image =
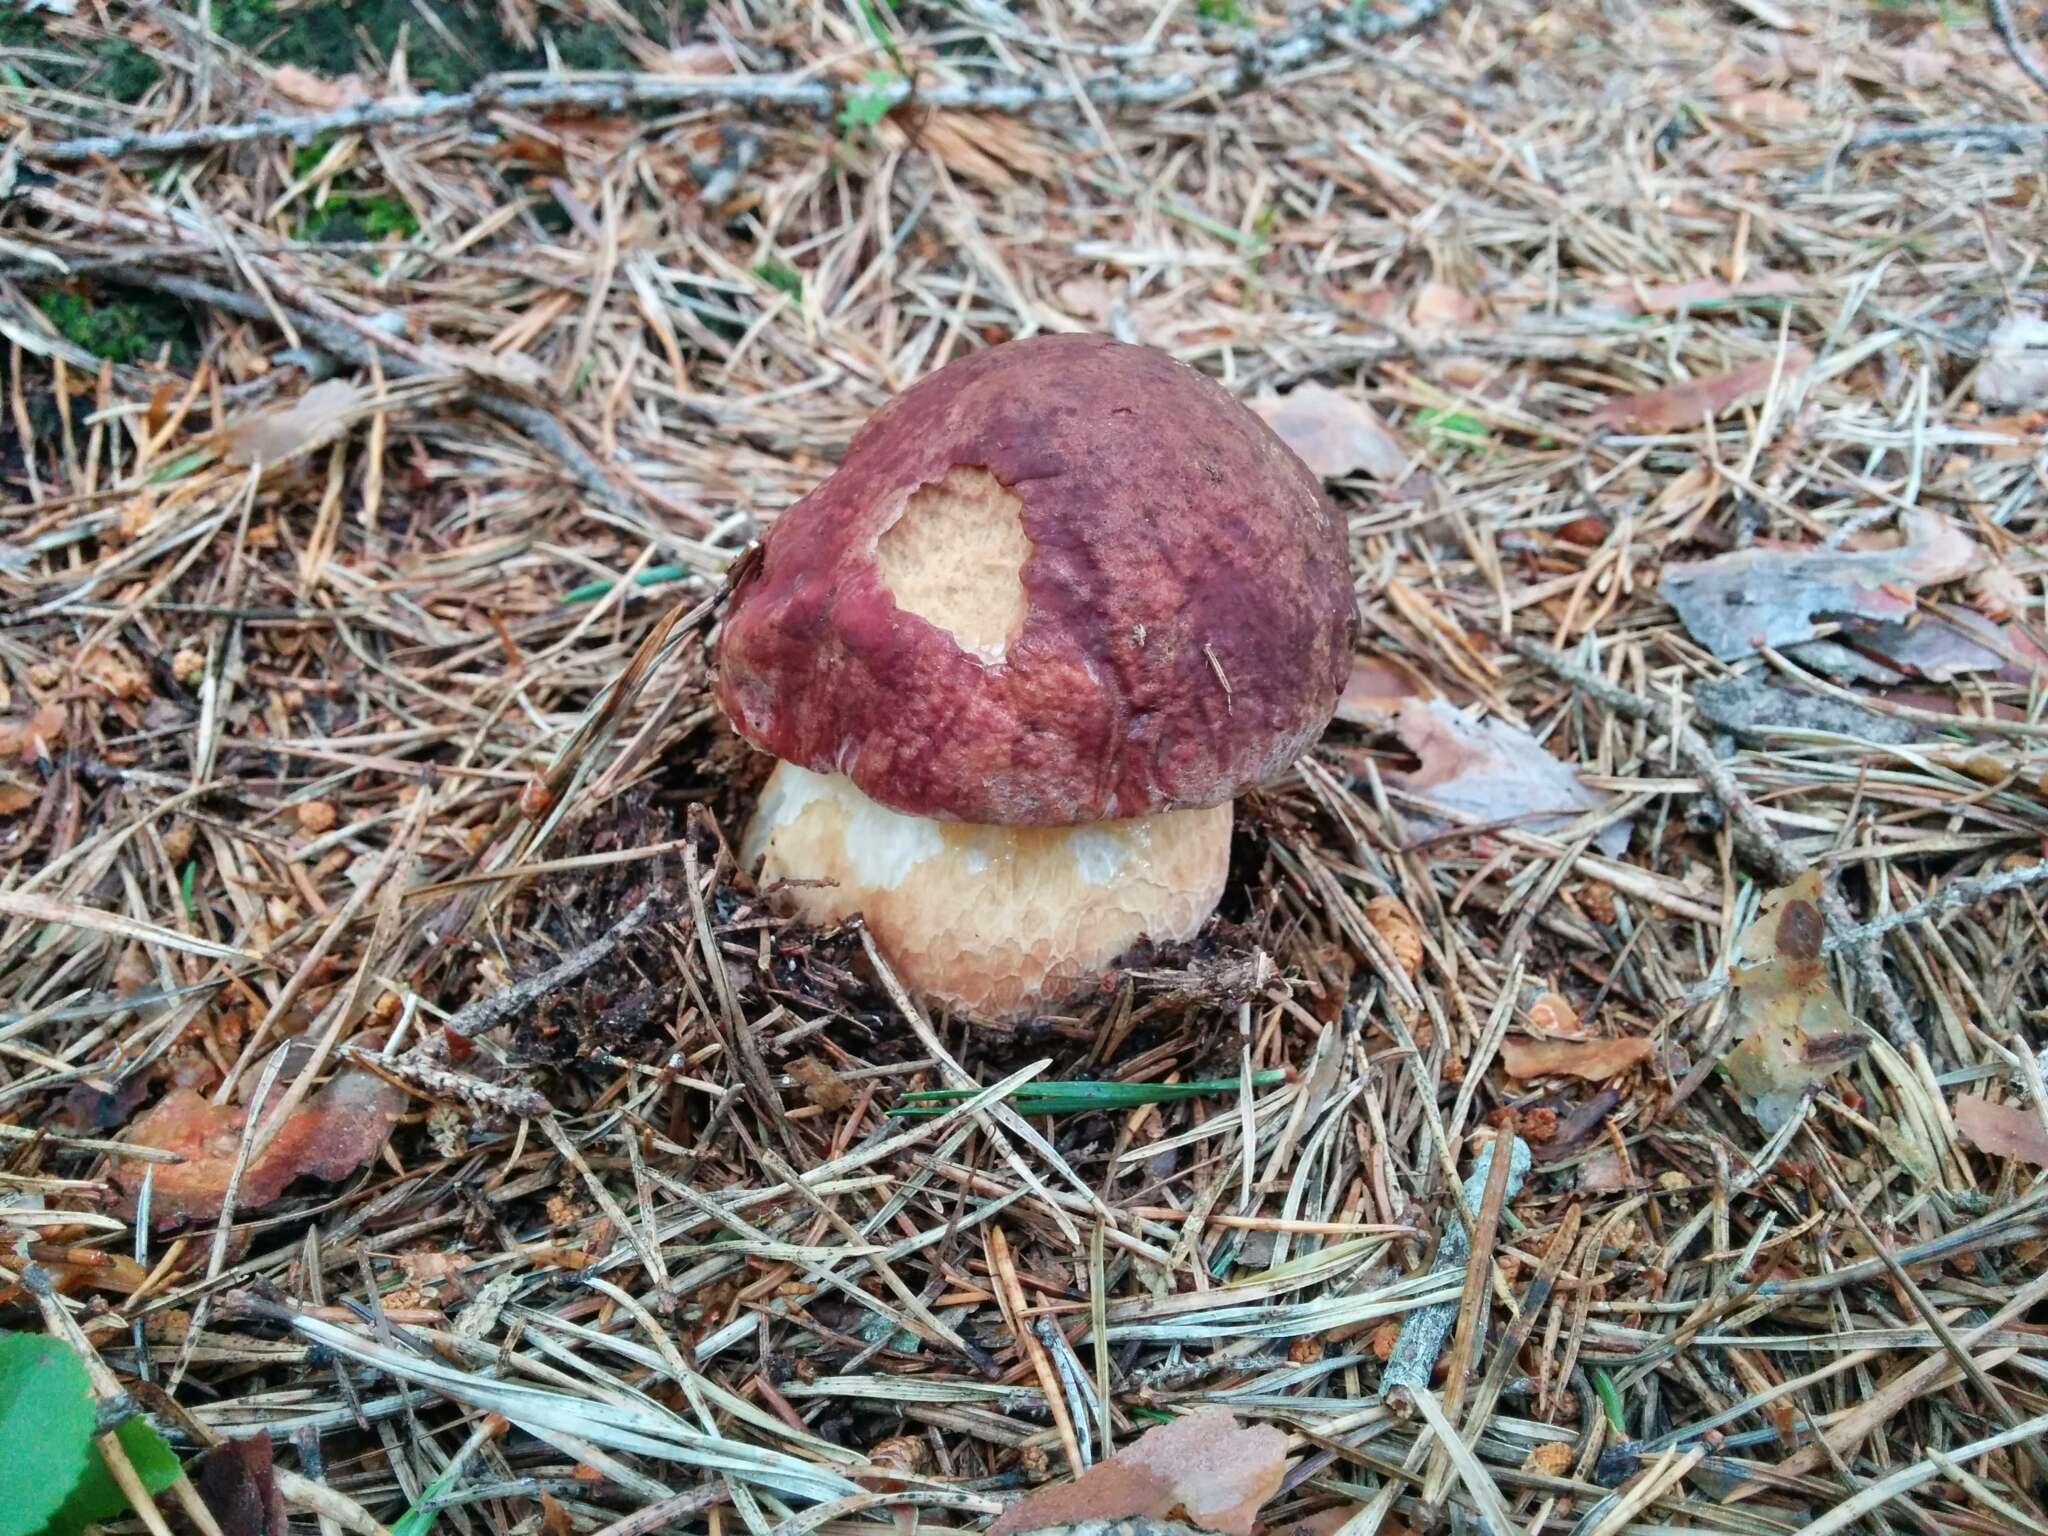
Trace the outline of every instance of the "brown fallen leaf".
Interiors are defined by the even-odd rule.
[[[1501,1041],[1501,1058],[1509,1075],[1523,1080],[1564,1074],[1595,1082],[1615,1077],[1652,1056],[1652,1042],[1639,1038],[1599,1038],[1543,1040],[1509,1035]]]
[[[198,1495],[219,1526],[223,1536],[289,1536],[283,1494],[276,1484],[272,1442],[267,1434],[259,1433],[224,1440],[199,1461],[194,1479]]]
[[[332,111],[365,100],[368,93],[362,78],[354,73],[331,79],[288,63],[273,70],[270,76],[271,86],[291,103],[317,111]]]
[[[1495,718],[1473,721],[1443,700],[1407,699],[1395,706],[1395,730],[1402,743],[1421,761],[1418,771],[1409,774],[1385,773],[1388,782],[1435,803],[1471,815],[1484,824],[1509,823],[1521,829],[1542,832],[1567,825],[1585,811],[1599,807],[1609,798],[1583,786],[1572,767],[1552,756],[1525,730]],[[1604,828],[1595,841],[1600,850],[1614,856],[1627,849],[1630,825],[1622,821]]]
[[[1737,1042],[1722,1060],[1730,1080],[1752,1114],[1768,1131],[1782,1128],[1809,1089],[1854,1061],[1865,1048],[1861,1032],[1829,984],[1821,949],[1825,930],[1820,873],[1809,870],[1794,882],[1763,897],[1758,914],[1738,937],[1730,975],[1734,988]]]
[[[1812,354],[1802,347],[1789,347],[1782,359],[1762,359],[1726,373],[1688,380],[1656,390],[1607,401],[1590,414],[1590,424],[1637,432],[1667,432],[1697,427],[1704,418],[1716,418],[1745,398],[1769,387],[1774,375],[1789,380],[1803,373],[1812,361]]]
[[[1960,578],[1977,562],[1978,547],[1961,529],[1937,512],[1917,508],[1905,515],[1906,542],[1893,549],[1837,550],[1815,546],[1751,548],[1701,561],[1667,564],[1658,583],[1659,595],[1676,609],[1691,635],[1724,661],[1747,656],[1761,643],[1780,648],[1812,639],[1822,617],[1853,617],[1900,621],[1915,613],[1914,590]]]
[[[39,801],[41,788],[18,782],[8,775],[0,774],[0,817],[13,816]]]
[[[331,379],[316,385],[290,404],[267,409],[227,425],[222,434],[222,454],[230,464],[274,466],[335,439],[350,425],[364,398],[364,392],[348,380]]]
[[[806,1055],[789,1063],[788,1073],[800,1086],[809,1102],[826,1111],[837,1111],[848,1107],[853,1101],[853,1091],[826,1064],[815,1057]]]
[[[301,1175],[332,1181],[346,1177],[379,1154],[406,1099],[403,1093],[370,1072],[346,1067],[294,1109],[263,1152],[246,1167],[237,1192],[237,1210],[258,1211],[275,1202]],[[145,1171],[151,1169],[151,1220],[157,1228],[210,1219],[220,1213],[250,1111],[247,1106],[216,1105],[188,1087],[175,1088],[132,1125],[127,1140],[134,1145],[175,1152],[187,1160],[177,1164],[149,1164],[122,1159],[111,1175],[123,1193],[117,1207],[126,1219],[134,1219]],[[273,1088],[265,1110],[281,1100],[291,1074],[288,1066]],[[311,1047],[292,1041],[281,1048],[309,1060]]]
[[[1986,407],[2027,409],[2048,404],[2048,315],[2021,312],[2005,316],[1986,339],[1985,358],[1973,381],[1973,394]]]
[[[1395,711],[1403,700],[1425,695],[1430,690],[1407,667],[1396,661],[1374,656],[1356,656],[1336,707],[1337,719],[1381,730],[1392,729]]]
[[[1809,101],[1779,89],[1759,88],[1742,92],[1729,98],[1726,104],[1734,117],[1742,121],[1768,126],[1788,126],[1803,122],[1812,116],[1813,107]]]
[[[1973,1147],[1991,1156],[2013,1158],[2048,1168],[2048,1131],[2037,1114],[2019,1106],[1998,1103],[1973,1095],[1958,1098],[1951,1106],[1951,1116],[1959,1132]]]
[[[1947,50],[1924,43],[1915,43],[1901,50],[1898,56],[1901,80],[1910,88],[1920,88],[1938,83],[1948,75],[1956,62],[1955,55]]]
[[[55,747],[61,743],[65,729],[65,712],[57,706],[44,705],[25,718],[0,718],[0,760],[12,759],[31,764],[50,757]]]
[[[1340,478],[1361,471],[1385,483],[1398,478],[1415,459],[1414,449],[1380,419],[1368,404],[1311,381],[1300,385],[1284,396],[1266,396],[1251,402],[1253,408],[1314,473],[1324,480]]]
[[[989,1529],[988,1536],[1006,1536],[1086,1521],[1137,1518],[1182,1521],[1200,1529],[1249,1536],[1260,1507],[1278,1490],[1287,1469],[1287,1434],[1270,1426],[1243,1427],[1226,1407],[1207,1407],[1154,1427],[1073,1482],[1038,1489],[1005,1511]]]
[[[1807,280],[1795,272],[1754,272],[1737,285],[1718,279],[1704,279],[1680,283],[1620,283],[1621,294],[1638,312],[1650,314],[1672,313],[1681,309],[1742,299],[1798,293],[1807,285]]]
[[[1410,308],[1410,321],[1414,330],[1427,337],[1441,337],[1474,328],[1481,322],[1483,311],[1478,300],[1454,287],[1440,282],[1431,281],[1423,284],[1417,291]]]

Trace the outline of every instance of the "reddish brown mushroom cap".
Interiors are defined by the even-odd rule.
[[[1357,626],[1343,525],[1311,472],[1260,419],[1207,377],[1159,352],[1088,335],[1014,341],[951,363],[902,393],[861,428],[836,472],[776,520],[754,569],[735,583],[719,644],[717,695],[740,732],[767,752],[820,773],[843,773],[876,801],[912,815],[986,823],[1072,824],[1220,804],[1287,766],[1327,725],[1346,676]]]

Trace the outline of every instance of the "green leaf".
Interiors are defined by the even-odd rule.
[[[1485,424],[1476,417],[1466,413],[1431,410],[1417,412],[1416,422],[1430,435],[1470,444],[1486,443],[1491,435]]]
[[[43,1530],[97,1455],[92,1446],[95,1412],[88,1375],[75,1354],[61,1342],[41,1335],[0,1332],[0,1446],[0,1536],[27,1536]]]
[[[46,1528],[47,1536],[72,1536],[87,1526],[128,1514],[131,1505],[110,1474],[97,1445],[91,1445],[86,1469],[60,1510]],[[159,1433],[147,1420],[138,1416],[122,1421],[114,1435],[145,1488],[152,1494],[161,1493],[175,1481],[181,1471],[176,1456]]]
[[[426,1536],[436,1523],[439,1511],[436,1501],[445,1496],[453,1485],[460,1470],[459,1464],[449,1467],[421,1492],[421,1496],[390,1529],[392,1536]]]
[[[891,96],[881,89],[871,89],[851,94],[842,105],[838,120],[842,130],[848,133],[874,125],[890,112],[895,104]],[[870,71],[866,77],[870,88],[892,86],[898,77],[887,71]]]
[[[801,300],[803,288],[801,274],[791,267],[773,260],[764,260],[751,268],[753,275],[794,299]]]
[[[1619,1391],[1610,1373],[1604,1369],[1595,1367],[1590,1372],[1592,1381],[1604,1407],[1610,1423],[1616,1432],[1625,1436],[1626,1432],[1623,1406]]]

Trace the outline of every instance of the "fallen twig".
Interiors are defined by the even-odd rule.
[[[1805,871],[1807,865],[1782,844],[1729,770],[1699,733],[1645,698],[1591,674],[1554,648],[1518,635],[1507,642],[1513,650],[1629,718],[1669,724],[1678,753],[1701,779],[1728,816],[1739,848],[1760,865],[1774,885],[1786,885]],[[1874,940],[1844,939],[1853,967],[1885,1019],[1887,1035],[1898,1046],[1917,1040],[1918,1033],[1884,967]],[[1844,935],[1856,927],[1839,894],[1829,886],[1823,900],[1830,930]]]
[[[1158,106],[1201,93],[1227,97],[1254,88],[1275,74],[1302,67],[1343,42],[1368,42],[1427,24],[1441,12],[1445,0],[1415,0],[1389,13],[1345,13],[1304,24],[1271,43],[1221,57],[1214,72],[1185,71],[1150,79],[1133,79],[1121,71],[1107,71],[1084,80],[1053,73],[1029,81],[921,86],[907,79],[850,86],[805,73],[691,77],[627,74],[523,84],[516,76],[493,76],[467,92],[435,93],[369,102],[324,113],[264,113],[233,122],[172,131],[78,137],[30,151],[35,158],[52,165],[79,164],[96,158],[171,155],[276,139],[304,143],[323,133],[360,133],[494,111],[565,109],[618,115],[635,108],[719,105],[796,108],[829,117],[849,96],[893,108],[914,100],[919,107],[1015,114],[1050,105]]]

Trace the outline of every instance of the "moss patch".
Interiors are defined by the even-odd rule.
[[[97,37],[88,45],[77,35],[51,35],[42,16],[10,9],[0,12],[0,81],[24,89],[36,79],[86,96],[97,96],[123,103],[138,102],[159,79],[162,71],[151,56],[123,38]],[[64,60],[38,59],[18,66],[4,57],[15,50],[65,55]]]
[[[416,85],[429,90],[458,91],[495,72],[545,69],[549,61],[544,47],[520,48],[500,28],[492,6],[473,0],[448,0],[434,9],[442,26],[429,26],[412,0],[320,0],[314,4],[285,6],[278,0],[215,0],[215,30],[271,65],[291,64],[332,78],[359,69],[367,59],[387,64],[404,36],[408,73]],[[638,66],[622,38],[609,26],[574,19],[557,11],[544,11],[539,28],[565,67],[577,70],[629,70]],[[655,42],[670,42],[702,4],[664,5],[655,0],[628,0],[624,7]]]
[[[189,313],[180,302],[144,291],[110,286],[103,289],[54,288],[37,297],[37,305],[64,338],[100,356],[122,364],[154,361],[168,345],[173,364],[188,368],[197,357],[198,336]]]

